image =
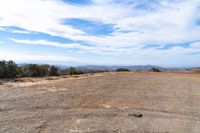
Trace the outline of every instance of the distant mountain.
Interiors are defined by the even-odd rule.
[[[100,65],[102,66],[98,65],[78,65],[76,63],[73,62],[69,63],[68,61],[67,65],[68,63],[67,67],[66,65],[53,64],[55,65],[60,69],[58,70],[62,70],[61,71],[66,69],[72,66],[78,69],[79,70],[86,72],[90,72],[95,71],[95,72],[100,71],[98,72],[105,71],[115,71],[120,68],[126,68],[132,71],[140,70],[143,71],[147,71],[153,68],[157,68],[162,71],[170,72],[187,71],[192,71],[196,70],[194,71],[200,70],[200,67],[179,67],[167,68],[158,66],[150,65],[144,65],[128,66],[112,66]],[[18,64],[18,66],[24,66],[30,64],[28,63],[20,63],[22,64]],[[40,64],[42,63],[37,63]],[[77,65],[75,65],[73,64],[75,64]]]
[[[120,68],[126,68],[132,71],[137,70],[150,70],[152,68],[157,68],[162,70],[166,69],[158,66],[149,65],[141,66],[143,65],[133,66],[102,66],[92,65],[88,65],[86,66],[80,66],[76,67],[77,69],[85,71],[88,70],[103,71],[114,71]]]

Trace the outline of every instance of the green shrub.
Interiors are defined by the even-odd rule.
[[[8,61],[7,64],[7,78],[15,78],[17,76],[18,72],[18,66],[12,61]]]
[[[6,78],[7,70],[6,61],[0,61],[0,78]]]
[[[83,74],[85,73],[81,71],[76,69],[77,68],[71,67],[69,69],[68,67],[67,73],[70,75],[78,75]]]
[[[117,72],[126,72],[131,71],[129,69],[125,68],[120,68],[115,71]]]
[[[30,65],[26,65],[26,66],[22,68],[22,76],[25,77],[35,77],[48,76],[49,72],[49,65],[42,65],[32,64],[28,64]]]
[[[45,65],[32,64],[24,65],[19,67],[14,63],[16,62],[10,61],[0,61],[0,78],[13,78],[30,77],[36,77],[53,76],[59,76],[60,72],[61,73],[56,66],[52,65],[53,66]],[[67,68],[69,69],[64,70],[65,74],[73,75],[77,75],[84,74],[84,72],[73,67]]]
[[[49,75],[50,76],[59,76],[58,69],[56,66],[50,66]]]
[[[152,72],[161,72],[161,70],[157,68],[153,68],[149,70]]]
[[[7,61],[9,62],[5,61],[0,61],[0,78],[16,78],[16,77],[18,73],[18,69],[19,69],[17,65],[12,61]]]

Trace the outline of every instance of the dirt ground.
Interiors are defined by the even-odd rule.
[[[10,82],[0,85],[0,133],[141,133],[200,133],[200,75],[196,74],[168,73],[128,72],[120,73],[106,73],[76,77],[64,77],[48,79],[43,78],[32,81],[12,83]],[[137,113],[141,114],[141,117],[134,117]]]

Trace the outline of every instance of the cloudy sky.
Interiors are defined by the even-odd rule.
[[[116,65],[145,65],[147,64],[165,66],[200,66],[200,0],[0,0],[0,60],[13,60],[19,62],[37,62],[42,63],[71,64]]]

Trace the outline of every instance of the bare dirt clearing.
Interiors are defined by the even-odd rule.
[[[5,133],[65,133],[132,133],[137,132],[182,133],[200,133],[200,75],[196,74],[166,73],[145,73],[123,72],[121,73],[104,73],[91,76],[85,76],[70,78],[61,78],[53,80],[43,79],[39,79],[35,82],[19,83],[5,83],[0,86],[0,132]]]

